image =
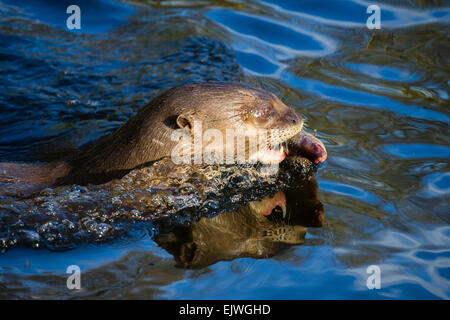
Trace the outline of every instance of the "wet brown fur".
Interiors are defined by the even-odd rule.
[[[274,94],[261,89],[257,89],[241,83],[225,82],[205,82],[188,84],[173,88],[154,98],[126,123],[115,131],[89,146],[82,149],[69,159],[66,159],[67,165],[55,167],[55,171],[51,173],[44,167],[43,173],[49,177],[43,179],[34,173],[28,177],[33,181],[41,180],[50,184],[71,184],[102,183],[115,178],[120,178],[132,169],[171,155],[172,150],[178,142],[171,140],[172,132],[184,125],[191,126],[194,120],[202,120],[203,130],[215,128],[225,132],[225,128],[236,129],[244,125],[253,126],[257,129],[284,129],[298,125],[302,121],[293,110],[284,105]],[[252,120],[252,112],[265,105],[271,106],[275,112],[273,116],[266,121],[260,122]]]

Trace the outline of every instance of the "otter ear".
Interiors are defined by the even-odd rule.
[[[179,128],[185,129],[189,131],[192,129],[193,125],[192,121],[189,116],[187,116],[182,114],[177,117],[176,122]]]

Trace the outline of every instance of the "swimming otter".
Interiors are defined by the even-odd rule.
[[[270,161],[282,161],[287,153],[281,144],[297,135],[295,144],[301,149],[313,156],[313,161],[318,159],[323,160],[324,146],[318,154],[310,151],[312,146],[323,144],[312,136],[299,135],[303,125],[303,119],[283,103],[272,93],[240,83],[228,82],[206,82],[202,83],[192,83],[173,88],[154,98],[124,125],[95,143],[82,149],[73,156],[61,162],[41,166],[42,174],[37,174],[35,169],[32,175],[28,175],[30,183],[51,185],[101,183],[121,177],[133,169],[172,155],[172,152],[180,143],[172,138],[175,130],[182,129],[193,139],[188,141],[195,143],[195,123],[201,123],[200,135],[208,130],[227,136],[227,130],[233,130],[247,137],[245,149],[249,157],[254,156],[248,146],[248,139],[256,138],[261,130],[270,131],[265,139],[258,139],[257,155]],[[189,148],[192,156],[217,150],[217,144],[211,143]],[[0,166],[0,178],[6,179],[15,173],[10,166]],[[223,146],[225,155],[231,144],[227,140]],[[232,145],[233,152],[237,149]],[[308,143],[304,143],[306,136]],[[22,178],[27,178],[26,173]],[[302,147],[310,145],[306,149]]]

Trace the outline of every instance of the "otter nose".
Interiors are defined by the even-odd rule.
[[[299,116],[292,110],[289,110],[286,114],[286,120],[295,125],[299,124],[300,120]]]

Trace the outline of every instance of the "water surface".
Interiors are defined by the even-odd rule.
[[[178,268],[172,255],[156,243],[147,231],[112,243],[89,244],[64,252],[15,248],[0,256],[0,297],[5,298],[127,298],[192,299],[218,298],[257,299],[337,298],[382,299],[448,299],[450,294],[449,137],[449,38],[450,6],[441,1],[378,1],[382,11],[382,30],[369,30],[365,27],[367,2],[363,1],[142,1],[138,2],[78,1],[82,11],[82,30],[69,32],[65,27],[67,2],[0,1],[0,161],[47,161],[59,158],[117,128],[162,89],[189,82],[210,80],[241,81],[272,91],[306,118],[307,124],[326,144],[329,158],[316,174],[320,199],[324,206],[326,226],[308,229],[304,244],[292,246],[268,259],[241,258],[217,263],[194,270]],[[65,268],[73,264],[79,265],[83,272],[82,291],[67,291]],[[381,290],[367,290],[366,267],[377,264],[381,269]]]

